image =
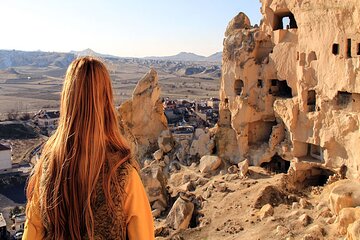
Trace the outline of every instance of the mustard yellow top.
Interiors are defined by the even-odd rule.
[[[127,217],[126,221],[127,225],[127,236],[129,240],[154,240],[154,230],[153,219],[148,199],[140,178],[137,172],[134,168],[131,168],[129,175],[129,179],[125,187],[125,191],[127,196],[124,202],[124,210]],[[24,233],[22,239],[25,240],[39,240],[43,239],[43,226],[41,221],[38,203],[39,196],[36,190],[30,203],[28,217],[25,224]]]

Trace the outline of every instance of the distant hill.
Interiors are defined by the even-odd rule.
[[[71,53],[46,52],[38,51],[26,52],[28,51],[8,50],[0,50],[0,69],[4,69],[8,68],[24,66],[45,67],[51,66],[51,65],[59,67],[66,67],[75,59],[75,55]]]
[[[41,68],[44,67],[49,67],[53,66],[61,68],[67,68],[70,63],[79,56],[94,56],[109,60],[124,59],[116,56],[98,53],[89,48],[81,51],[72,51],[68,53],[33,51],[4,50],[0,50],[0,70],[7,69],[7,73],[16,74],[16,70],[11,68],[26,66],[37,67]],[[138,58],[138,61],[145,61],[152,65],[151,61],[172,61],[177,64],[176,62],[181,62],[185,64],[180,63],[171,71],[177,71],[189,65],[193,66],[193,63],[197,64],[197,62],[202,65],[206,63],[221,65],[222,52],[216,53],[208,57],[198,55],[193,53],[186,52],[182,52],[174,56]],[[190,69],[186,71],[189,75],[196,74],[205,70],[206,69]]]
[[[182,52],[178,54],[171,56],[155,56],[145,57],[144,59],[162,60],[175,61],[182,61],[201,62],[217,62],[217,63],[221,62],[222,58],[222,52],[218,52],[208,57],[203,56],[188,52]]]
[[[119,57],[111,55],[98,53],[89,48],[86,49],[81,51],[73,51],[69,52],[71,53],[77,56],[77,57],[86,56],[91,56],[103,58],[119,58]]]

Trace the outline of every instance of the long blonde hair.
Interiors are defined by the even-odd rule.
[[[96,195],[95,187],[99,179],[102,178],[102,187],[107,204],[110,209],[115,207],[111,194],[111,185],[117,183],[116,170],[126,161],[130,159],[130,150],[120,134],[116,113],[113,103],[113,95],[110,77],[105,65],[101,62],[91,57],[83,57],[73,61],[67,71],[61,97],[59,126],[56,131],[45,144],[41,157],[30,178],[27,189],[27,197],[30,202],[36,185],[40,184],[40,200],[42,219],[46,232],[51,232],[50,239],[81,239],[85,236],[94,239],[94,210],[91,205]],[[112,160],[106,156],[108,152],[118,152],[119,157],[117,161]]]

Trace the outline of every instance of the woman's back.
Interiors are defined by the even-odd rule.
[[[39,218],[42,226],[36,225],[42,229],[43,237],[47,239],[82,239],[86,236],[90,239],[110,239],[102,233],[98,233],[98,229],[107,229],[117,233],[115,239],[124,239],[128,222],[124,205],[129,194],[126,190],[126,182],[132,182],[132,178],[126,176],[133,176],[131,165],[136,165],[130,156],[130,151],[119,132],[117,119],[113,103],[113,97],[110,77],[103,63],[93,58],[85,57],[75,60],[69,67],[65,79],[61,99],[59,127],[45,145],[40,159],[35,167],[27,188],[27,195],[29,203],[27,209],[29,227],[26,233],[30,232],[31,219],[34,215],[36,224]],[[149,203],[144,211],[150,212]],[[153,222],[146,213],[147,221]]]

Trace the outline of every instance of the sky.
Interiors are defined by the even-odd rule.
[[[208,56],[216,52],[222,51],[222,44],[225,30],[229,21],[240,12],[245,12],[249,17],[253,25],[260,22],[261,17],[259,0],[124,0],[2,0],[0,7],[0,49],[12,49],[30,51],[40,50],[45,51],[68,52],[72,50],[80,51],[89,48],[97,52],[125,57],[168,56],[183,52],[191,52],[201,55]]]

